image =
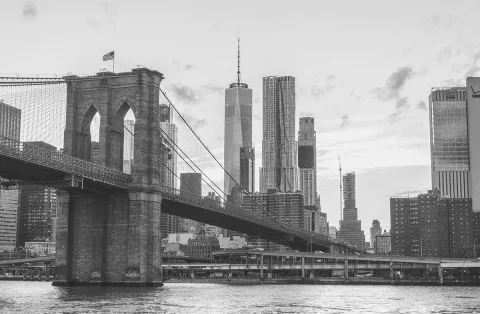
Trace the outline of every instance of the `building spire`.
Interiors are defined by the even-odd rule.
[[[237,84],[240,84],[241,82],[240,65],[240,40],[238,37],[238,53],[237,70]]]

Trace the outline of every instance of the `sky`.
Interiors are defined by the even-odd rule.
[[[415,195],[431,188],[428,106],[428,96],[432,87],[464,86],[466,76],[478,75],[480,68],[480,43],[477,36],[480,23],[480,3],[476,1],[441,1],[437,0],[407,1],[248,1],[58,1],[40,0],[36,1],[1,1],[0,8],[2,13],[0,68],[1,74],[64,74],[91,75],[103,68],[111,69],[113,62],[102,62],[102,55],[115,49],[115,72],[128,71],[141,65],[164,73],[163,88],[176,107],[182,112],[188,112],[190,122],[209,148],[223,161],[223,136],[224,106],[224,90],[236,79],[237,37],[241,40],[241,77],[253,91],[253,141],[256,148],[257,184],[258,189],[258,169],[261,165],[262,115],[262,77],[273,75],[293,75],[296,79],[297,119],[306,116],[314,117],[317,137],[318,191],[321,197],[322,211],[327,212],[330,225],[337,225],[340,215],[338,154],[341,158],[343,172],[356,171],[357,208],[367,239],[372,220],[377,218],[385,230],[390,228],[389,199],[393,196]]]

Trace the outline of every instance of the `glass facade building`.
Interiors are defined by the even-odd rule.
[[[429,109],[430,129],[432,189],[438,189],[442,197],[457,198],[467,198],[471,197],[471,188],[469,146],[467,107],[467,96],[465,87],[459,87],[457,88],[442,88],[432,89],[429,99]]]
[[[224,181],[224,192],[230,196],[231,190],[240,183],[240,151],[241,147],[252,147],[252,90],[248,88],[248,85],[244,83],[232,83],[229,88],[225,90],[225,126],[224,149],[224,164],[225,170],[231,175],[225,174]]]
[[[6,104],[0,100],[0,136],[9,138],[20,142],[21,120],[21,109],[16,108]]]
[[[275,188],[282,192],[286,192],[290,191],[294,192],[299,190],[298,146],[296,138],[296,127],[295,114],[296,110],[295,91],[295,78],[291,76],[285,76],[281,77],[273,76],[263,77],[263,129],[262,152],[262,166],[260,170],[260,193],[266,193],[268,189]]]
[[[317,199],[317,187],[316,164],[316,134],[314,128],[314,118],[307,117],[300,118],[298,137],[298,166],[300,170],[299,185],[301,191],[304,197],[304,202],[306,206],[315,206]]]
[[[467,91],[467,104],[468,126],[469,158],[470,156],[470,172],[471,184],[470,188],[472,201],[473,211],[476,212],[480,212],[480,122],[480,77],[467,77],[466,81]]]
[[[240,185],[244,191],[250,193],[254,193],[255,189],[255,152],[254,148],[248,147],[240,147]]]

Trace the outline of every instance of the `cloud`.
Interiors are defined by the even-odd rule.
[[[195,68],[195,66],[191,64],[188,64],[184,66],[184,70],[188,70],[187,71]]]
[[[207,120],[204,118],[198,118],[192,115],[186,114],[182,114],[184,118],[191,127],[196,130],[204,127],[208,124]]]
[[[109,4],[106,2],[101,2],[100,4],[104,13],[107,15],[109,15],[110,11]]]
[[[480,70],[480,52],[477,52],[473,57],[473,62],[463,77],[473,76],[477,75]]]
[[[262,115],[260,114],[254,114],[253,117],[254,120],[258,120],[258,121],[262,120]]]
[[[220,136],[215,139],[218,141],[224,141],[224,137],[222,136]]]
[[[401,111],[398,110],[393,113],[387,116],[387,118],[390,124],[394,124],[402,120],[401,117]]]
[[[325,78],[325,84],[319,86],[317,85],[312,86],[310,90],[312,97],[318,98],[332,91],[338,87],[343,85],[344,83],[343,81],[339,83],[335,83],[336,75],[332,74]]]
[[[175,95],[178,100],[187,103],[191,103],[189,104],[195,105],[196,103],[200,98],[195,91],[187,86],[179,84],[176,84],[172,86],[172,91]]]
[[[420,110],[426,110],[428,109],[425,101],[421,101],[417,103],[416,108]]]
[[[443,49],[437,54],[437,59],[440,63],[444,63],[451,59],[451,58],[453,55],[453,46],[448,46]]]
[[[406,83],[414,74],[412,68],[408,67],[399,67],[396,71],[392,73],[386,81],[385,86],[373,90],[373,92],[379,99],[386,100],[398,99],[400,96],[400,90],[404,87]]]
[[[434,15],[430,18],[422,23],[425,24],[429,24],[433,27],[440,27],[449,28],[451,27],[459,21],[458,17],[456,15],[448,14],[443,14],[441,15]]]
[[[317,158],[318,157],[320,157],[325,155],[331,151],[324,149],[320,149],[316,151]]]
[[[24,18],[26,19],[35,20],[38,14],[38,10],[35,4],[31,2],[29,2],[25,4],[22,11],[23,15]]]
[[[98,30],[101,26],[101,21],[100,23],[97,19],[90,17],[86,17],[86,24],[89,26]]]
[[[401,192],[396,194],[396,196],[400,196],[417,195],[421,193],[426,193],[427,191],[427,189],[417,189],[415,190],[409,190]]]
[[[404,66],[399,68],[388,77],[385,83],[385,85],[379,88],[376,88],[370,91],[372,93],[379,99],[385,101],[395,101],[395,112],[391,114],[387,117],[390,123],[394,123],[398,122],[402,111],[407,110],[410,106],[408,98],[404,96],[402,96],[401,92],[407,81],[411,79],[415,74],[415,73],[411,67]]]
[[[209,91],[214,93],[223,95],[225,91],[225,88],[222,86],[215,85],[209,84],[201,86]]]
[[[341,117],[341,123],[340,127],[343,128],[349,125],[350,123],[350,119],[348,115],[346,114]]]

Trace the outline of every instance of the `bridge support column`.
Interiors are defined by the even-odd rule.
[[[438,266],[438,270],[439,282],[442,286],[443,284],[443,269],[439,263]]]
[[[55,271],[54,282],[61,283],[67,283],[68,279],[68,246],[69,248],[68,242],[69,218],[68,220],[70,209],[70,195],[68,192],[58,191],[57,194],[57,200],[58,204],[57,209],[57,223],[56,246]]]
[[[348,259],[349,258],[345,257],[344,264],[344,273],[345,281],[348,282],[349,280],[349,274]]]
[[[389,271],[390,283],[393,283],[394,279],[394,273],[393,264],[392,260],[390,260],[389,265]]]
[[[124,282],[134,284],[161,285],[162,280],[161,265],[161,237],[160,226],[161,204],[161,195],[153,193],[129,192],[130,199],[128,229],[127,264]]]
[[[264,258],[263,254],[260,254],[260,278],[263,279],[264,275],[264,269],[263,262]]]
[[[305,258],[303,255],[301,258],[301,268],[302,278],[305,278]]]

